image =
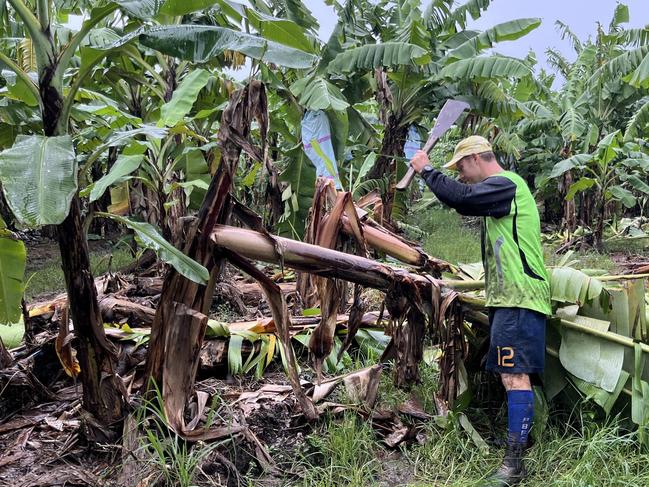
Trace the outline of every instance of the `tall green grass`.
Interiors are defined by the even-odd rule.
[[[502,447],[492,445],[483,453],[460,427],[441,428],[431,421],[423,425],[423,435],[426,439],[423,444],[411,443],[396,450],[388,449],[368,424],[353,412],[349,412],[339,419],[329,418],[308,437],[309,451],[302,454],[289,470],[303,474],[300,479],[287,480],[282,485],[320,486],[372,486],[381,487],[394,485],[421,486],[483,486],[485,481],[498,466],[504,453]],[[555,411],[550,420],[526,455],[528,478],[520,485],[537,487],[560,486],[638,486],[649,485],[649,454],[639,445],[637,432],[625,430],[625,421],[616,418],[603,423],[593,418],[592,410],[576,408],[571,418],[567,411]],[[393,410],[396,402],[405,398],[388,382],[381,382],[379,408]],[[506,424],[501,417],[487,419],[495,424],[484,425],[485,417],[479,410],[468,410],[469,418],[474,424],[504,431]],[[404,483],[390,483],[395,470],[409,480]],[[424,376],[423,390],[433,391],[435,386]],[[388,470],[386,458],[391,458]]]
[[[380,471],[380,463],[377,457],[377,453],[380,447],[370,424],[362,419],[354,412],[348,412],[339,421],[331,417],[324,426],[309,436],[308,441],[311,450],[307,454],[302,453],[292,470],[302,472],[302,478],[287,485],[300,485],[312,487],[348,486],[353,487],[365,487],[373,484],[373,480]]]

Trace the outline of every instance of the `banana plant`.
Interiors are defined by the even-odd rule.
[[[424,13],[420,1],[392,1],[384,0],[374,5],[364,1],[349,2],[350,6],[340,10],[341,19],[348,20],[348,24],[340,24],[346,34],[346,43],[326,69],[330,75],[345,79],[351,84],[365,78],[377,102],[382,135],[378,159],[367,177],[374,180],[386,177],[391,181],[403,175],[408,165],[401,160],[407,131],[412,124],[424,123],[434,115],[448,97],[470,93],[464,85],[474,83],[480,84],[489,79],[528,76],[531,70],[519,60],[496,57],[480,57],[481,53],[498,42],[518,39],[540,25],[540,19],[521,19],[500,24],[482,33],[465,30],[466,19],[469,14],[477,19],[490,2],[470,2],[460,8],[453,8],[453,2],[441,1],[433,2]],[[403,217],[406,201],[390,189],[385,198],[385,216]]]
[[[214,145],[209,143],[207,138],[199,134],[201,123],[206,114],[200,114],[200,110],[194,110],[194,106],[202,107],[197,101],[200,94],[214,78],[206,69],[194,69],[184,76],[174,91],[170,100],[162,104],[160,99],[146,119],[146,124],[133,120],[135,128],[122,133],[116,132],[104,143],[99,145],[84,163],[84,170],[87,174],[91,166],[109,147],[114,146],[117,136],[126,145],[123,152],[101,178],[91,183],[82,191],[82,195],[88,196],[91,203],[100,199],[111,186],[131,183],[131,190],[137,190],[136,182],[143,187],[143,200],[147,202],[147,208],[133,208],[138,216],[161,228],[163,237],[178,247],[182,244],[182,217],[186,216],[188,206],[200,204],[210,179],[210,174],[205,155]],[[188,116],[193,110],[195,117]],[[145,137],[134,140],[136,136]]]
[[[636,206],[639,197],[649,195],[649,186],[646,182],[647,169],[649,165],[649,156],[644,152],[639,144],[631,143],[624,144],[621,129],[605,136],[597,145],[596,150],[591,153],[577,154],[556,164],[549,177],[559,178],[567,171],[571,170],[580,176],[570,187],[567,192],[566,199],[573,199],[576,194],[592,189],[596,189],[596,205],[594,237],[594,245],[601,250],[607,204],[611,202],[618,202],[626,208],[632,208]]]
[[[115,3],[107,3],[93,9],[81,28],[67,43],[57,42],[52,33],[56,16],[56,5],[46,0],[36,1],[34,10],[22,0],[9,0],[11,17],[20,21],[33,46],[37,72],[37,82],[3,51],[0,55],[0,61],[18,76],[39,104],[43,135],[29,135],[18,140],[0,156],[1,178],[4,191],[16,217],[23,223],[33,225],[56,224],[71,313],[74,322],[83,388],[83,407],[103,424],[114,424],[122,418],[124,401],[113,368],[113,348],[108,342],[103,331],[97,300],[97,294],[90,269],[87,243],[83,231],[79,199],[76,193],[77,181],[75,151],[69,131],[70,111],[83,80],[95,64],[91,63],[78,71],[71,82],[64,76],[72,66],[74,57],[81,43],[92,30],[113,16],[120,6]],[[30,172],[41,175],[37,185],[18,176],[21,171],[24,175]],[[47,201],[57,202],[50,206]],[[31,157],[21,157],[21,153]]]
[[[0,62],[18,78],[25,92],[36,100],[40,113],[42,133],[22,136],[0,155],[0,179],[10,207],[21,224],[29,225],[56,224],[71,315],[74,322],[83,388],[83,407],[103,425],[119,425],[123,416],[124,398],[113,366],[114,348],[107,340],[102,326],[83,224],[78,188],[76,151],[70,129],[71,115],[81,88],[96,66],[111,53],[111,49],[95,52],[79,63],[80,48],[89,35],[118,18],[117,12],[121,7],[126,16],[148,15],[156,2],[105,2],[95,6],[81,2],[81,6],[88,14],[79,31],[68,37],[54,35],[60,4],[46,0],[35,1],[33,8],[22,0],[9,0],[9,17],[21,25],[33,48],[36,72],[35,80],[3,49],[0,53]],[[26,178],[30,173],[39,179]]]
[[[523,172],[535,176],[536,186],[546,199],[546,208],[562,204],[563,223],[569,235],[576,228],[578,211],[583,225],[590,225],[590,209],[595,207],[592,201],[595,189],[586,190],[584,181],[574,188],[583,187],[584,191],[574,192],[565,198],[581,174],[570,170],[562,171],[561,177],[549,177],[558,163],[579,154],[592,154],[600,141],[620,127],[626,127],[625,141],[636,141],[647,131],[646,90],[633,85],[643,79],[641,66],[649,50],[644,29],[625,29],[623,24],[629,21],[628,8],[621,3],[616,7],[608,30],[599,24],[595,39],[581,40],[562,21],[556,24],[562,36],[570,41],[577,59],[571,63],[559,52],[551,49],[547,51],[549,63],[566,82],[556,92],[546,82],[553,79],[545,73],[541,73],[533,97],[525,103],[526,109],[514,132],[527,144],[518,164]],[[561,195],[559,202],[554,197],[555,193]]]

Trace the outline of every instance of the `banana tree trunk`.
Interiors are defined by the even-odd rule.
[[[603,247],[603,241],[604,223],[606,215],[606,203],[603,191],[598,199],[600,200],[598,206],[596,217],[597,218],[596,223],[593,242],[594,246],[598,251],[602,251]]]
[[[83,387],[83,406],[89,412],[103,425],[110,426],[120,423],[123,416],[124,400],[119,383],[120,379],[115,374],[113,360],[116,356],[116,351],[106,338],[97,299],[97,294],[90,266],[89,252],[81,214],[79,196],[75,195],[72,201],[69,213],[65,220],[56,227],[71,316],[74,324],[74,332],[77,339],[77,350],[81,371],[80,376]],[[39,89],[42,105],[42,117],[45,136],[59,136],[67,133],[67,126],[63,118],[63,100],[62,79],[55,76],[56,65],[53,60],[51,64],[39,67]],[[50,31],[48,29],[42,33],[51,41]]]
[[[72,200],[69,213],[62,223],[56,226],[69,301],[70,314],[73,320],[81,371],[80,376],[83,386],[83,407],[103,425],[111,427],[121,421],[124,404],[119,379],[114,373],[112,360],[115,352],[106,339],[97,301],[97,293],[91,272],[87,242],[82,223],[79,198],[76,194]],[[83,78],[82,69],[77,75],[77,80],[69,87],[64,100],[63,91],[64,71],[68,68],[76,50],[90,30],[116,9],[117,5],[106,8],[90,19],[86,19],[80,31],[71,38],[67,44],[59,49],[55,44],[50,23],[51,2],[47,0],[36,1],[36,14],[23,0],[8,0],[27,31],[33,44],[38,71],[38,83],[33,92],[39,97],[44,135],[50,137],[68,134],[68,119],[73,100]],[[31,87],[31,82],[18,66],[10,67]],[[88,433],[92,435],[108,430],[104,428],[95,428],[90,421]]]
[[[206,284],[198,284],[184,277],[172,268],[168,272],[164,282],[159,306],[153,322],[145,373],[145,377],[161,386],[167,415],[176,422],[170,425],[181,434],[186,432],[182,419],[187,401],[192,393],[199,356],[196,352],[201,346],[204,336],[207,314],[211,305],[215,284],[222,266],[222,259],[214,257],[210,235],[214,226],[227,220],[230,210],[230,192],[242,149],[242,142],[247,140],[251,124],[261,99],[266,99],[262,82],[254,81],[244,88],[233,93],[228,106],[223,113],[218,138],[221,148],[221,161],[209,187],[195,224],[189,233],[184,251],[187,255],[207,268],[210,274],[210,281]],[[151,387],[151,383],[147,379],[146,386]],[[176,313],[181,308],[183,313]]]
[[[83,387],[83,406],[102,424],[107,426],[119,423],[123,417],[124,399],[119,382],[121,379],[115,374],[113,360],[116,355],[116,350],[106,337],[97,298],[97,293],[90,267],[89,253],[86,237],[82,227],[79,198],[75,197],[72,202],[70,212],[64,221],[57,228],[58,239],[68,296],[68,301],[77,340],[76,345],[81,372],[80,376]]]
[[[383,205],[383,217],[384,221],[390,221],[394,199],[395,185],[396,162],[394,157],[401,157],[404,155],[403,148],[407,135],[407,128],[401,125],[401,119],[393,114],[388,115],[388,122],[385,128],[381,149],[381,154],[378,158],[375,164],[368,174],[368,179],[380,179],[387,176],[389,182],[386,193],[382,195]]]
[[[563,221],[564,230],[570,235],[576,230],[576,212],[575,199],[568,200],[564,198],[574,181],[571,170],[564,173],[562,181],[563,211],[564,216]]]
[[[0,370],[7,368],[13,363],[13,358],[10,353],[7,349],[0,336]]]
[[[12,215],[8,205],[4,197],[4,194],[2,190],[2,186],[0,183],[0,217],[5,223],[7,227],[11,230],[15,230],[15,228]]]

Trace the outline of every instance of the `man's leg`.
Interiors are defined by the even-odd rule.
[[[532,311],[518,308],[498,308],[490,310],[491,338],[489,353],[487,359],[487,369],[500,375],[503,384],[507,392],[508,422],[508,437],[507,448],[503,462],[489,479],[488,486],[509,486],[518,484],[526,475],[523,459],[523,454],[526,449],[534,411],[534,398],[531,385],[530,374],[543,372],[544,365],[545,343],[545,316]]]
[[[520,445],[523,449],[527,447],[528,440],[528,436],[532,423],[534,411],[534,398],[529,375],[525,374],[506,374],[502,373],[501,378],[502,382],[507,392],[508,410],[508,445],[516,447]]]
[[[532,423],[534,408],[534,398],[529,375],[522,373],[515,374],[501,373],[501,380],[507,392],[508,418],[508,436],[506,453],[501,465],[491,476],[487,485],[492,486],[510,486],[518,484],[526,475],[526,470],[523,463],[523,454],[527,444],[529,431]]]

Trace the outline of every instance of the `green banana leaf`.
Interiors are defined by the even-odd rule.
[[[20,240],[13,238],[11,232],[0,227],[0,324],[10,324],[18,322],[21,316],[21,302],[23,297],[24,287],[24,276],[26,261],[26,252],[24,243]]]
[[[641,379],[644,367],[646,356],[642,351],[640,344],[636,344],[634,351],[634,372],[632,382],[632,398],[631,409],[633,422],[642,426],[646,426],[649,422],[649,384]]]
[[[312,79],[308,78],[301,79],[291,85],[290,91],[297,97],[299,104],[310,110],[344,110],[350,106],[340,89],[323,78],[318,76]]]
[[[533,30],[540,26],[542,20],[538,18],[522,18],[498,24],[474,37],[470,39],[451,51],[447,57],[452,60],[467,59],[477,55],[484,50],[492,47],[498,42],[515,40],[526,35]]]
[[[144,20],[149,20],[157,15],[165,0],[112,0],[116,3],[131,16],[137,18]]]
[[[487,57],[476,57],[468,59],[460,60],[444,67],[439,73],[438,78],[460,81],[461,80],[479,78],[479,79],[500,78],[504,77],[511,78],[521,78],[532,75],[531,69],[522,61],[518,59],[499,55]]]
[[[169,26],[153,27],[140,34],[140,43],[168,55],[195,62],[206,62],[220,55],[226,50],[235,51],[252,58],[282,66],[301,69],[309,68],[318,60],[315,55],[249,34],[222,27],[199,25],[177,25]]]
[[[12,71],[6,70],[1,70],[0,74],[6,81],[6,87],[7,91],[4,97],[22,102],[31,107],[36,107],[39,105],[39,101],[34,94],[32,90],[30,90],[26,83]]]
[[[403,42],[387,42],[379,44],[370,44],[350,49],[345,50],[336,56],[333,61],[329,64],[327,69],[329,73],[347,73],[359,70],[372,70],[382,66],[387,67],[402,65],[419,65],[430,62],[430,57],[426,50],[416,45]]]
[[[144,158],[143,154],[137,155],[120,155],[113,166],[107,174],[87,188],[82,193],[83,196],[88,188],[90,189],[89,196],[89,201],[94,202],[100,198],[110,186],[118,182],[124,177],[129,175],[139,168]]]
[[[640,64],[630,76],[624,79],[632,86],[636,88],[641,88],[646,89],[649,85],[649,54],[644,58]]]
[[[160,13],[164,15],[175,16],[182,16],[193,12],[202,11],[208,9],[217,3],[219,0],[166,0],[160,9]]]
[[[570,267],[553,268],[550,273],[551,299],[556,302],[582,305],[601,295],[604,290],[602,283],[598,280]]]
[[[567,107],[559,122],[562,136],[566,141],[571,142],[575,141],[582,137],[587,129],[587,124],[582,114],[578,108],[571,105],[572,106]]]
[[[637,200],[633,193],[627,189],[623,187],[618,185],[614,185],[609,187],[606,193],[607,199],[612,199],[621,201],[623,205],[627,208],[633,208],[637,204]]]
[[[621,393],[630,376],[628,372],[622,370],[617,384],[614,390],[611,392],[606,391],[588,382],[582,380],[574,376],[569,376],[575,385],[586,397],[586,399],[592,400],[601,407],[608,416]]]
[[[252,26],[256,29],[263,38],[310,53],[315,53],[314,46],[315,42],[307,36],[304,29],[299,25],[291,20],[273,17],[254,10],[247,8],[246,12],[248,20]]]
[[[583,177],[571,185],[565,198],[567,200],[572,200],[578,192],[583,192],[592,187],[596,184],[596,180],[587,177]]]
[[[165,262],[173,266],[180,274],[193,281],[200,284],[206,284],[209,279],[209,274],[206,268],[189,257],[165,240],[153,226],[147,223],[134,221],[124,217],[102,212],[96,214],[99,216],[107,217],[123,224],[136,232],[136,239],[141,246],[155,251],[159,258]]]
[[[17,220],[26,226],[33,227],[49,224],[60,224],[67,216],[71,202],[77,190],[77,165],[71,136],[48,137],[37,135],[28,136],[19,135],[12,147],[0,153],[0,179],[7,202]]]
[[[562,339],[559,353],[561,363],[566,370],[578,378],[610,393],[614,391],[619,382],[624,360],[625,346],[607,341],[597,337],[574,330],[562,327],[561,331]],[[577,315],[573,321],[580,325],[604,332],[609,331],[610,322],[584,316]]]
[[[592,155],[588,154],[577,154],[569,158],[556,163],[551,172],[549,177],[554,178],[558,177],[562,175],[567,171],[577,167],[580,168],[585,166],[593,159]]]
[[[186,77],[181,82],[173,94],[172,99],[161,107],[161,116],[157,125],[160,127],[172,127],[184,119],[184,118],[191,110],[198,97],[200,91],[205,87],[209,80],[210,74],[207,70],[201,69],[195,69]]]
[[[627,142],[641,136],[645,127],[649,124],[649,100],[647,100],[634,114],[629,120],[625,132],[624,141]]]

